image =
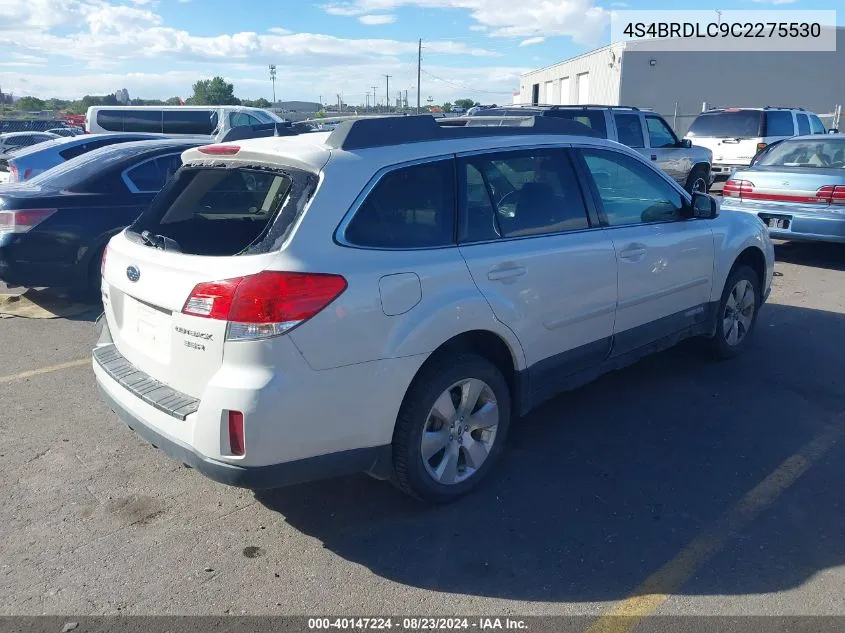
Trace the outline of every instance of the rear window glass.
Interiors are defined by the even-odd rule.
[[[759,160],[758,165],[811,168],[830,168],[845,169],[845,140],[831,139],[827,137],[822,137],[817,140],[786,140],[774,147]]]
[[[119,145],[102,148],[98,151],[88,152],[58,165],[32,178],[28,182],[34,185],[39,184],[49,189],[62,190],[71,190],[95,176],[102,175],[107,168],[138,152],[138,147],[134,144],[130,147]]]
[[[694,121],[688,132],[688,136],[693,137],[744,138],[759,137],[761,132],[762,111],[752,110],[739,110],[735,111],[725,111],[701,114]]]
[[[117,137],[118,138],[105,138],[76,144],[58,153],[65,160],[70,160],[76,157],[99,148],[119,143],[136,140],[138,139]]]
[[[546,116],[558,118],[562,118],[580,123],[590,128],[599,136],[603,138],[607,138],[607,131],[604,112],[596,110],[572,110],[562,109],[560,110],[550,110],[546,112]]]
[[[446,160],[400,168],[390,172],[381,179],[359,208],[345,231],[345,239],[356,246],[394,249],[436,247],[450,245],[455,242],[455,180],[454,165],[451,160]]]
[[[274,234],[286,235],[304,205],[305,196],[312,188],[313,176],[297,171],[288,172],[260,168],[188,167],[179,171],[147,210],[131,227],[131,231],[138,235],[145,231],[174,240],[182,253],[217,256],[228,256],[240,254],[261,240],[271,229]]]
[[[791,111],[770,111],[766,113],[766,136],[792,136],[795,134]]]

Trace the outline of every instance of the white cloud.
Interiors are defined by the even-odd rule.
[[[514,38],[544,36],[568,36],[581,43],[594,44],[599,42],[609,21],[609,11],[593,5],[591,0],[521,0],[516,10],[512,0],[346,0],[322,6],[325,11],[334,15],[355,16],[378,12],[392,11],[402,6],[414,6],[424,8],[444,8],[469,10],[472,18],[477,24],[489,28],[491,36]],[[779,2],[794,0],[773,0]]]
[[[366,25],[381,25],[393,23],[396,21],[396,16],[391,14],[372,14],[368,15],[363,15],[358,18],[358,21]]]
[[[526,39],[520,42],[518,46],[522,47],[534,45],[542,43],[545,41],[545,37],[541,37],[537,36],[539,37],[534,37]]]

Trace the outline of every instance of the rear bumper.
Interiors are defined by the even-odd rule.
[[[749,164],[744,164],[716,163],[711,164],[711,175],[714,180],[726,180],[737,171],[746,168]]]
[[[759,216],[790,216],[789,227],[778,229],[772,228],[768,229],[770,237],[777,239],[800,241],[819,241],[845,243],[845,213],[827,212],[806,212],[796,205],[747,205],[723,203],[722,210],[736,211]]]
[[[102,399],[128,427],[153,446],[162,450],[170,457],[199,472],[213,480],[224,484],[258,490],[282,487],[337,476],[376,469],[375,465],[389,453],[390,446],[354,449],[290,462],[264,466],[246,467],[224,463],[199,454],[189,447],[165,437],[127,409],[111,395],[102,381],[98,380],[98,388]]]

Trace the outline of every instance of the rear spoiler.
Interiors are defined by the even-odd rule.
[[[290,136],[300,134],[299,130],[295,129],[291,122],[279,122],[275,123],[239,126],[229,129],[224,135],[216,137],[215,142],[219,143],[254,138],[258,138],[280,136]]]

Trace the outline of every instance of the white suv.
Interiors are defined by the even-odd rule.
[[[824,125],[817,115],[800,108],[765,107],[761,108],[732,108],[708,110],[698,115],[690,127],[685,138],[712,151],[712,173],[715,180],[725,180],[739,169],[749,166],[755,155],[769,144],[792,136],[826,133]]]
[[[345,121],[335,131],[200,147],[183,153],[184,167],[133,225],[112,240],[104,257],[102,293],[106,317],[92,363],[104,400],[132,429],[171,456],[223,483],[262,489],[359,470],[394,481],[403,491],[432,502],[450,501],[474,487],[496,463],[511,421],[545,399],[691,336],[704,336],[717,355],[730,358],[744,349],[770,287],[774,254],[765,226],[749,214],[718,214],[715,201],[705,194],[689,194],[635,151],[614,142],[595,138],[579,123],[536,117],[531,127],[440,127],[431,116]]]

